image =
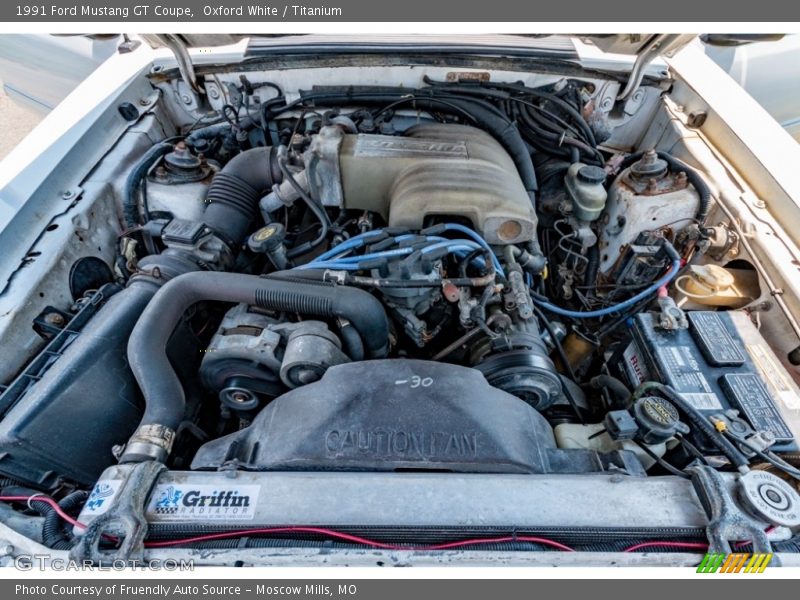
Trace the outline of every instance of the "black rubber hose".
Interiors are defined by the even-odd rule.
[[[228,134],[231,130],[231,124],[226,121],[196,129],[185,136],[185,142],[193,148],[202,142],[210,141]]]
[[[348,322],[342,322],[339,329],[341,336],[345,352],[350,358],[354,362],[360,361],[364,359],[364,346],[358,331]]]
[[[141,181],[146,175],[148,171],[161,157],[173,150],[173,144],[166,142],[162,142],[151,147],[138,161],[128,175],[124,188],[123,206],[124,216],[127,226],[131,227],[142,224],[142,218],[140,212],[137,194]]]
[[[13,478],[4,477],[0,479],[0,491],[8,487],[15,486],[20,486],[25,485],[20,481]]]
[[[526,95],[548,101],[557,106],[564,112],[571,117],[593,148],[597,146],[593,132],[583,116],[578,109],[560,96],[534,88],[529,88],[523,85],[492,82],[482,82],[475,84],[466,83],[456,84],[445,82],[436,82],[425,76],[425,82],[438,90],[443,90],[455,93],[474,95],[510,102],[519,102],[529,105],[531,104],[520,96]],[[543,111],[555,118],[559,118],[549,111]],[[514,92],[518,95],[513,95],[509,92]],[[541,106],[536,108],[542,110]]]
[[[315,239],[301,244],[292,248],[288,251],[287,256],[291,259],[306,253],[318,246],[326,240],[331,222],[324,208],[317,203],[315,199],[310,196],[298,183],[289,169],[285,159],[279,158],[277,162],[283,177],[287,180],[315,217],[320,223],[320,231]],[[309,184],[313,179],[309,172]]]
[[[737,468],[747,467],[749,463],[748,459],[736,446],[714,427],[707,417],[686,400],[670,386],[656,382],[643,382],[637,387],[632,396],[633,401],[650,392],[654,392],[673,403],[720,451]]]
[[[63,527],[64,521],[56,511],[51,509],[45,516],[42,532],[42,538],[44,545],[54,549],[66,549],[72,546],[73,542],[65,535]],[[84,491],[76,491],[68,495],[58,502],[58,506],[67,514],[82,506],[88,497],[88,492]]]
[[[72,543],[66,540],[60,530],[62,522],[61,518],[55,510],[45,499],[53,500],[51,497],[29,489],[24,487],[13,487],[3,492],[8,495],[19,496],[29,496],[28,506],[33,509],[43,518],[42,531],[42,540],[45,545],[53,549],[61,550],[70,548]]]
[[[387,356],[389,344],[389,323],[384,309],[379,300],[367,292],[351,287],[290,282],[241,274],[214,272],[193,272],[174,278],[159,290],[145,309],[130,336],[127,352],[129,363],[145,399],[145,412],[134,440],[148,448],[154,430],[167,437],[162,449],[169,454],[174,433],[184,416],[185,398],[183,387],[166,354],[166,344],[184,314],[192,305],[202,301],[244,303],[270,309],[331,318],[343,318],[350,322],[360,335],[368,357],[377,358]],[[132,450],[123,460],[143,460],[139,450]],[[164,452],[158,451],[149,458],[159,458]]]
[[[358,332],[349,321],[340,318],[337,322],[345,353],[353,362],[364,360],[364,345]],[[276,271],[263,276],[263,277],[272,278],[288,282],[298,282],[303,284],[316,285],[330,287],[330,282],[324,281],[325,270],[312,270],[298,270]]]
[[[672,172],[685,172],[688,180],[696,190],[700,198],[699,206],[696,215],[696,219],[702,224],[706,219],[710,211],[711,205],[711,192],[709,187],[698,171],[670,154],[662,151],[657,152],[658,157],[666,162]],[[620,165],[620,172],[639,160],[644,156],[645,152],[637,152],[626,157]]]
[[[597,242],[594,245],[590,246],[587,252],[587,263],[584,275],[584,285],[593,290],[597,281],[599,265],[599,246]]]
[[[529,88],[515,84],[497,83],[492,83],[491,85],[501,89],[513,90],[519,93],[529,95],[543,100],[548,101],[557,106],[571,117],[586,138],[586,140],[592,147],[596,147],[597,143],[593,132],[583,116],[578,109],[570,104],[565,100],[553,94],[533,88]]]
[[[605,374],[600,374],[590,379],[589,383],[590,387],[597,390],[604,389],[608,390],[615,408],[621,409],[624,408],[627,401],[630,397],[631,393],[629,389],[622,381],[615,377]]]
[[[233,247],[242,242],[258,212],[258,203],[261,197],[271,190],[274,184],[282,181],[282,175],[277,162],[276,154],[272,147],[259,147],[242,152],[229,161],[222,170],[214,176],[207,194],[207,207],[204,214],[204,222]]]

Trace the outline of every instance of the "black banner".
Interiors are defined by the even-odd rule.
[[[0,581],[0,594],[3,598],[18,600],[152,600],[161,599],[176,600],[181,598],[212,600],[392,600],[457,598],[461,600],[500,598],[508,600],[551,597],[564,598],[598,597],[608,594],[618,598],[640,597],[650,600],[673,600],[677,597],[696,597],[709,592],[732,599],[757,594],[784,595],[791,598],[797,593],[789,588],[794,582],[790,580],[748,580],[698,576],[692,579],[663,581],[649,580],[510,580],[427,580],[393,579],[340,580],[330,579],[284,580],[210,580],[196,579],[174,580],[78,580]]]
[[[141,0],[107,0],[103,1],[49,0],[39,3],[34,0],[11,0],[0,5],[0,21],[40,23],[87,22],[237,22],[245,23],[312,22],[546,22],[722,22],[747,24],[753,22],[785,22],[800,21],[800,4],[783,0],[762,0],[758,2],[703,0],[676,0],[646,3],[639,0],[614,0],[603,2],[580,0],[569,2],[502,0],[483,1],[473,0],[452,1],[406,0],[402,2],[389,2],[372,0],[332,0],[305,2],[301,0],[250,2],[239,0],[180,0],[174,2],[151,3]]]

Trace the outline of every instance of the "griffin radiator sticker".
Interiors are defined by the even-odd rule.
[[[146,513],[156,521],[177,521],[194,520],[201,516],[204,520],[228,521],[253,520],[260,486],[250,485],[194,485],[169,483],[156,486]]]

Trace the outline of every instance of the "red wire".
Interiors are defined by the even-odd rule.
[[[204,541],[230,538],[261,534],[294,533],[315,533],[338,539],[382,549],[395,550],[442,550],[468,546],[513,541],[532,542],[550,546],[563,551],[573,552],[574,549],[558,542],[544,538],[525,536],[509,536],[494,538],[478,538],[433,545],[411,547],[380,542],[330,529],[315,527],[285,527],[281,528],[271,528],[253,529],[225,532],[171,540],[146,542],[144,546],[154,548],[167,547]],[[66,514],[53,499],[45,496],[0,496],[0,501],[15,502],[30,502],[37,501],[44,502],[51,506],[61,518],[74,526],[81,528],[87,528],[86,524],[80,522]]]
[[[24,502],[28,503],[33,501],[44,502],[51,506],[59,516],[67,522],[76,527],[85,528],[85,524],[79,522],[64,512],[55,500],[45,496],[33,495],[35,496],[0,496],[0,501],[15,502]]]
[[[573,548],[550,539],[530,536],[506,536],[495,538],[477,538],[440,544],[433,546],[419,548],[419,549],[436,550],[440,550],[456,548],[464,546],[517,541],[538,543],[552,547],[567,552],[576,552]]]
[[[644,542],[628,547],[622,551],[626,553],[634,552],[643,548],[652,547],[666,547],[692,549],[704,550],[708,549],[708,543],[703,543],[668,541],[652,541],[650,542]]]
[[[639,549],[647,547],[671,547],[693,549],[708,550],[709,546],[707,543],[703,543],[667,541],[653,541],[649,542],[643,542],[627,548],[622,552],[633,552]],[[737,549],[744,547],[750,544],[752,542],[744,541],[740,541],[733,546]],[[775,526],[769,526],[764,532],[769,533],[775,529]]]
[[[262,534],[295,533],[313,533],[381,549],[394,550],[428,551],[452,549],[469,546],[518,541],[543,544],[567,552],[575,552],[573,548],[550,539],[531,536],[507,536],[492,538],[474,538],[432,545],[414,546],[407,546],[385,543],[326,528],[297,526],[293,527],[250,529],[224,532],[170,540],[145,542],[146,547],[155,548],[168,547],[205,541],[234,538]],[[0,496],[0,501],[13,502],[44,502],[51,506],[60,517],[72,525],[81,528],[87,528],[86,524],[80,522],[65,513],[54,500],[48,497],[35,495],[36,496]],[[660,541],[650,541],[636,544],[623,550],[625,554],[649,547],[665,547],[704,550],[708,550],[708,544],[696,542]],[[736,547],[746,546],[748,542],[740,542]]]
[[[208,534],[187,538],[182,538],[162,541],[146,542],[146,547],[168,547],[190,543],[260,534],[268,534],[298,532],[323,534],[331,537],[383,549],[397,549],[397,546],[391,545],[328,529],[313,527],[285,527],[281,528],[269,528],[251,529]]]
[[[563,551],[574,552],[574,549],[558,542],[544,538],[525,536],[508,536],[493,538],[478,538],[433,545],[415,546],[407,546],[385,543],[325,528],[298,526],[294,527],[251,529],[210,534],[186,538],[162,541],[146,542],[146,547],[166,547],[212,540],[235,538],[260,534],[293,533],[315,533],[381,549],[394,550],[430,551],[451,549],[466,546],[515,541],[539,543],[553,547]]]

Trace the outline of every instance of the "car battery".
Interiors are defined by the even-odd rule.
[[[645,381],[658,381],[671,387],[702,413],[711,416],[733,408],[757,431],[769,431],[778,442],[771,448],[776,451],[797,451],[800,435],[800,390],[744,311],[717,312],[713,311],[688,311],[689,329],[669,330],[660,327],[657,313],[641,313],[633,317],[630,326],[632,340],[611,361],[623,378],[634,387]],[[708,441],[693,437],[705,452],[713,450]]]

